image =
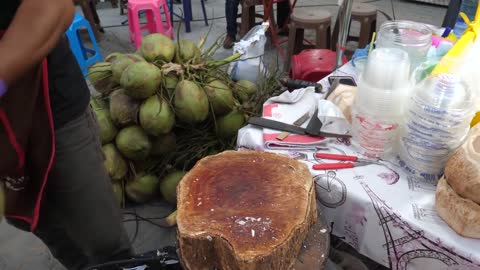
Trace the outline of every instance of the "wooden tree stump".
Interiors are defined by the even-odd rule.
[[[308,232],[317,219],[317,213],[314,184],[310,173],[306,165],[282,155],[253,151],[227,151],[217,155],[207,157],[199,161],[195,166],[183,179],[177,188],[178,200],[177,208],[178,242],[184,268],[190,270],[216,269],[227,270],[264,270],[268,269],[283,270],[291,269],[294,264]]]

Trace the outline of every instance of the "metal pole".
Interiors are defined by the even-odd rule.
[[[340,0],[340,5],[338,14],[339,28],[339,32],[336,51],[336,59],[335,70],[343,65],[343,61],[342,61],[344,54],[345,49],[348,35],[348,31],[350,27],[351,17],[351,13],[353,2],[353,0]]]

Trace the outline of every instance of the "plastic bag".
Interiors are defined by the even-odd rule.
[[[241,53],[242,55],[239,60],[230,65],[229,71],[232,75],[232,79],[236,81],[239,80],[247,80],[256,83],[259,74],[264,74],[265,70],[265,67],[263,63],[263,57],[265,49],[265,45],[267,40],[265,33],[269,26],[269,22],[265,22],[260,25],[255,26],[247,33],[243,39],[235,44],[233,50],[234,53]]]

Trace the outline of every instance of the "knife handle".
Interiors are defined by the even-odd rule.
[[[358,161],[358,158],[355,156],[342,155],[338,154],[322,153],[316,153],[315,156],[316,158],[320,158],[333,160],[346,161],[354,161],[352,162]]]
[[[307,81],[295,79],[287,78],[283,78],[279,81],[286,87],[293,90],[295,89],[304,88],[311,86],[315,88],[315,90],[317,93],[321,93],[323,88],[322,85],[314,82]]]
[[[354,168],[354,163],[325,163],[323,164],[316,164],[311,167],[315,170],[334,170],[341,169]]]

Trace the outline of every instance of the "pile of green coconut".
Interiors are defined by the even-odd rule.
[[[97,117],[105,159],[105,165],[110,176],[119,201],[123,204],[125,196],[133,202],[144,203],[160,194],[172,204],[176,204],[176,186],[183,176],[194,164],[198,159],[233,147],[237,131],[244,126],[249,114],[250,103],[255,99],[256,85],[249,81],[232,81],[226,72],[224,66],[239,58],[239,54],[220,60],[213,59],[216,44],[211,47],[203,50],[204,39],[196,43],[190,40],[180,40],[176,42],[161,34],[151,34],[144,37],[140,47],[134,54],[113,53],[106,57],[105,62],[95,64],[89,70],[88,77],[98,94],[91,98],[91,106]]]

